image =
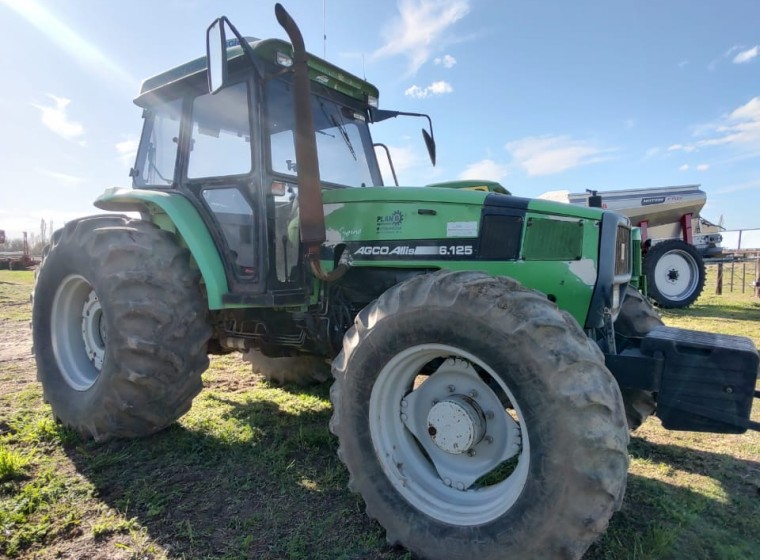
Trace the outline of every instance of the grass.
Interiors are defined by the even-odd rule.
[[[28,272],[0,272],[0,325],[9,337],[16,336],[20,350],[12,359],[0,360],[0,557],[24,558],[95,557],[122,559],[206,558],[317,559],[409,559],[407,552],[386,546],[382,529],[366,517],[361,499],[347,491],[347,474],[336,456],[336,442],[326,429],[331,412],[327,385],[309,389],[277,388],[257,378],[235,355],[214,358],[204,377],[204,389],[187,415],[168,429],[148,439],[97,444],[82,441],[53,421],[35,378],[33,361],[28,354],[29,291],[33,277]],[[757,557],[760,544],[760,433],[731,436],[665,431],[653,418],[633,435],[630,447],[631,463],[626,501],[603,537],[586,553],[587,560],[650,559],[744,559]],[[713,296],[714,284],[691,310],[664,312],[668,325],[748,335],[760,346],[760,300],[738,293]]]

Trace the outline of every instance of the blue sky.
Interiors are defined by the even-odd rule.
[[[760,2],[753,0],[698,1],[589,1],[385,0],[284,0],[284,4],[302,28],[308,49],[378,85],[382,108],[430,113],[434,121],[439,165],[430,167],[419,132],[422,121],[403,119],[378,124],[372,134],[390,146],[402,184],[419,184],[465,177],[499,180],[516,195],[533,196],[552,190],[616,189],[700,183],[709,196],[703,215],[715,222],[722,216],[729,229],[760,227]],[[108,186],[130,186],[128,174],[142,122],[140,111],[132,102],[141,80],[204,53],[205,29],[213,18],[226,14],[244,35],[285,37],[274,18],[272,3],[261,1],[195,1],[0,0],[0,58],[2,130],[0,137],[0,228],[15,236],[23,230],[38,231],[41,218],[54,220],[56,227],[75,217],[98,212],[90,203]]]

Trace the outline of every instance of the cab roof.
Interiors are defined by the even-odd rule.
[[[378,98],[379,94],[377,87],[312,54],[308,54],[307,62],[311,79],[329,88],[366,103],[369,97]],[[207,73],[207,58],[203,56],[143,80],[139,95],[134,102],[141,106],[147,105],[149,96],[186,80]],[[276,58],[278,53],[293,57],[291,43],[278,39],[260,39],[246,38],[254,53],[261,61],[276,65]],[[243,49],[238,45],[227,48],[227,55],[229,63],[244,56]]]

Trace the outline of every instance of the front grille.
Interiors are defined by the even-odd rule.
[[[631,274],[631,232],[630,227],[623,225],[618,225],[617,229],[615,265],[615,276],[626,275]]]

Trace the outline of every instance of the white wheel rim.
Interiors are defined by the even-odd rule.
[[[699,278],[698,266],[693,256],[682,250],[673,250],[664,254],[657,262],[655,266],[655,281],[657,290],[664,296],[673,301],[680,301],[688,298],[695,291]]]
[[[81,275],[69,275],[62,281],[55,294],[51,314],[51,335],[53,351],[58,367],[65,382],[74,390],[85,391],[95,383],[100,373],[105,355],[106,332],[100,303],[96,294],[89,282]]]
[[[469,526],[483,524],[498,518],[511,508],[522,492],[528,477],[530,449],[527,429],[518,404],[509,388],[490,367],[467,352],[449,345],[425,344],[408,348],[394,356],[381,370],[372,390],[369,411],[370,434],[376,455],[388,479],[395,488],[413,507],[440,521],[454,525]],[[463,427],[450,428],[444,443],[436,444],[428,432],[428,418],[443,426],[440,418],[450,410],[457,421],[470,422]],[[448,358],[422,385],[412,387],[421,368],[436,358]],[[450,447],[452,439],[460,436],[469,443],[466,450],[453,452]],[[511,411],[505,410],[504,399],[511,403]],[[499,476],[502,469],[511,471]]]

